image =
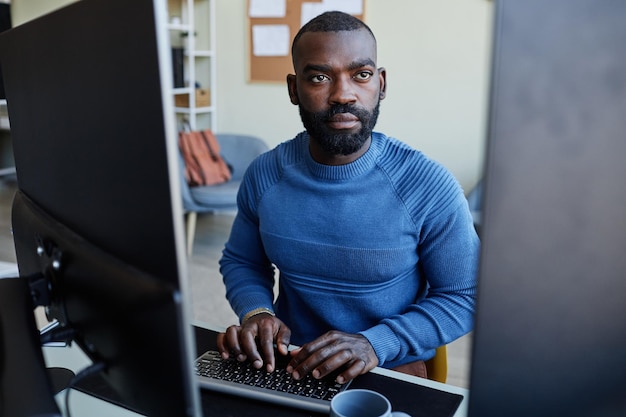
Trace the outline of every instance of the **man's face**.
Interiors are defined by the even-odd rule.
[[[374,39],[366,29],[353,31],[329,32],[309,32],[304,34],[297,43],[294,53],[294,63],[296,75],[288,77],[289,91],[292,103],[299,105],[300,113],[304,125],[312,139],[329,155],[349,155],[359,150],[369,138],[377,120],[380,100],[385,96],[385,70],[376,68],[376,47]]]

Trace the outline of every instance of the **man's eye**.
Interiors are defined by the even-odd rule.
[[[328,80],[328,77],[320,74],[321,75],[316,75],[311,78],[311,81],[314,83],[320,83],[325,81]]]
[[[357,73],[355,77],[358,80],[367,80],[371,78],[372,77],[372,73],[368,71],[362,71],[358,73]]]

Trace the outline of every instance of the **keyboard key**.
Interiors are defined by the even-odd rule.
[[[327,413],[330,408],[330,400],[338,393],[346,389],[348,384],[339,384],[334,381],[336,374],[319,380],[314,379],[310,374],[298,381],[294,380],[285,369],[289,359],[277,355],[277,369],[270,374],[263,369],[256,369],[248,362],[240,362],[234,359],[223,359],[218,351],[208,351],[195,361],[195,370],[201,387],[211,390],[299,408],[313,411]]]

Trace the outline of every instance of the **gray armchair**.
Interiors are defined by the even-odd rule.
[[[183,207],[186,214],[187,251],[190,257],[192,251],[198,213],[235,212],[237,208],[236,197],[244,172],[252,161],[258,156],[270,148],[264,141],[257,137],[247,135],[229,134],[215,134],[216,138],[219,142],[221,154],[226,161],[232,168],[232,179],[225,183],[208,186],[189,187],[184,178],[184,162],[181,155],[181,183]]]
[[[467,196],[468,204],[474,220],[474,225],[479,236],[482,222],[482,214],[483,184],[482,178],[469,193]]]

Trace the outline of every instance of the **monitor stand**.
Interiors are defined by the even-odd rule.
[[[35,322],[34,307],[29,280],[22,278],[2,278],[0,282],[0,352],[2,365],[0,369],[0,413],[5,417],[32,416],[49,417],[62,417],[54,397],[54,391],[50,376],[55,382],[56,389],[62,388],[63,382],[67,383],[67,373],[60,370],[47,371],[41,347],[40,336]]]
[[[75,373],[67,368],[55,367],[47,368],[48,376],[50,380],[53,394],[56,395],[64,390],[69,387],[70,383],[74,377]]]

